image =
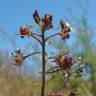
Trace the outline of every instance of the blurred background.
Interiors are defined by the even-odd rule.
[[[13,62],[11,54],[16,48],[20,48],[24,54],[28,54],[35,51],[41,50],[40,45],[35,40],[31,38],[26,38],[22,39],[16,34],[19,33],[20,26],[22,26],[26,24],[33,25],[37,26],[36,25],[33,19],[32,15],[35,10],[39,10],[38,11],[41,17],[44,17],[45,14],[48,13],[53,15],[53,22],[54,28],[59,28],[60,26],[59,22],[60,20],[61,19],[70,23],[71,25],[73,30],[70,34],[70,38],[66,41],[62,41],[58,37],[51,39],[47,42],[47,46],[46,50],[49,54],[47,55],[51,56],[52,54],[56,54],[57,51],[62,49],[65,50],[70,50],[70,53],[74,56],[80,56],[84,59],[85,63],[84,71],[85,75],[81,78],[77,79],[73,78],[70,83],[69,90],[73,89],[77,86],[79,86],[79,95],[82,96],[96,96],[96,41],[95,43],[96,37],[96,11],[95,13],[96,5],[96,0],[39,0],[41,1],[35,0],[0,0],[0,96],[39,96],[40,92],[40,83],[41,77],[39,72],[41,71],[41,60],[40,62],[41,56],[39,55],[31,56],[30,58],[26,59],[20,67],[12,65]],[[59,75],[55,78],[51,80],[47,80],[46,85],[46,94],[52,92],[61,92],[63,89],[63,78],[62,76],[58,74]],[[50,35],[60,31],[60,30],[56,29],[58,30],[51,30],[46,32],[46,37]],[[37,29],[32,29],[33,32],[40,33]],[[46,66],[47,68],[51,65],[49,61]]]

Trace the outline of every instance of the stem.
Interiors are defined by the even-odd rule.
[[[41,96],[44,96],[45,88],[45,65],[46,61],[45,58],[45,39],[44,32],[46,31],[42,30],[41,29],[42,35],[42,79],[41,92]]]
[[[54,37],[52,36],[56,36],[60,34],[61,33],[57,33],[52,35],[48,37],[47,37],[45,41],[49,40],[47,39]]]
[[[42,36],[35,33],[31,33],[34,35],[41,37]]]
[[[45,72],[45,77],[46,75],[46,74],[51,73],[57,72],[62,70],[61,69],[53,70],[60,67],[58,66],[56,66],[51,68]],[[41,73],[43,72],[38,72]]]
[[[42,43],[38,37],[35,36],[37,36],[41,37],[41,35],[38,35],[34,33],[33,33],[29,36],[31,36],[36,40],[42,45]],[[29,35],[24,35],[18,34],[16,35],[23,36],[27,36]]]
[[[51,56],[47,58],[47,60],[50,59],[55,59],[57,57],[63,56],[68,54],[70,52],[66,52],[66,53],[55,55],[57,56]]]
[[[49,28],[46,30],[60,30],[59,26],[58,28]]]
[[[50,71],[54,69],[59,68],[59,66],[54,66],[56,67],[53,67],[46,71],[46,75],[47,73],[51,73],[59,71],[59,70],[54,71],[50,72]]]
[[[68,88],[67,87],[67,85],[70,79],[70,73],[67,72],[67,77],[65,73],[64,80],[64,89]]]
[[[26,25],[30,28],[40,29],[40,27],[36,26],[34,26]]]
[[[42,43],[39,38],[35,36],[32,34],[31,36],[36,40],[42,45]]]
[[[35,53],[31,53],[23,57],[23,59],[29,58],[27,57],[37,54],[42,52],[33,52]]]

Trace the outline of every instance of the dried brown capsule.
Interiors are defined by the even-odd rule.
[[[39,24],[41,20],[41,19],[37,11],[37,10],[33,13],[33,17],[36,23]]]
[[[46,29],[53,28],[52,19],[52,15],[46,14],[44,18],[42,20],[42,25],[44,29]]]
[[[61,39],[63,39],[63,40],[67,38],[68,40],[70,36],[70,35],[66,33],[62,32],[60,34]]]
[[[21,38],[24,38],[26,36],[31,36],[32,31],[31,33],[27,25],[24,26],[20,27],[20,32]]]
[[[24,57],[22,53],[21,54],[19,47],[13,54],[12,52],[13,59],[14,57],[15,65],[21,65],[23,63]]]
[[[72,63],[72,58],[66,56],[64,57],[59,56],[61,57],[56,57],[54,61],[57,65],[59,65],[61,69],[67,69],[71,67]]]
[[[60,21],[61,30],[60,35],[61,39],[64,39],[62,40],[67,39],[71,36],[67,33],[70,32],[72,29],[68,23],[66,21],[66,23],[61,20]]]
[[[65,33],[71,32],[72,30],[71,26],[66,22],[63,22],[61,19],[60,21],[61,31]]]

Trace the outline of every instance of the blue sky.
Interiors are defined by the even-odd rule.
[[[9,42],[9,39],[6,39],[7,41],[4,40],[4,34],[3,30],[4,32],[5,30],[10,37],[10,39],[13,38],[14,35],[19,32],[19,27],[22,25],[29,24],[33,24],[33,25],[35,24],[32,17],[32,13],[36,10],[38,10],[41,16],[44,16],[45,12],[46,13],[52,14],[54,19],[53,20],[55,26],[58,27],[59,23],[59,20],[62,19],[66,19],[66,16],[70,17],[66,11],[66,6],[68,6],[72,9],[74,14],[76,14],[77,17],[80,17],[82,12],[81,9],[76,2],[77,1],[79,0],[0,0],[0,50],[3,49],[8,49],[9,51],[12,50],[13,47],[12,46]],[[96,19],[96,12],[94,12],[96,8],[96,0],[90,0],[89,11],[89,15],[88,17],[89,21],[89,25],[90,25],[94,28],[96,28],[96,23],[95,25]],[[25,45],[25,42],[18,37],[16,37],[17,42],[17,46],[22,47],[22,49]],[[80,0],[84,7],[86,5],[85,2],[87,0]],[[27,43],[29,39],[25,39],[26,41]],[[3,33],[2,35],[1,30]],[[72,21],[73,23],[75,22],[73,21]],[[23,43],[20,43],[21,42]]]

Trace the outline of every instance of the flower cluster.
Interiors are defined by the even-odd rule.
[[[30,32],[29,28],[26,24],[25,26],[20,27],[20,34],[21,38],[24,38],[26,36],[31,36],[32,32]]]
[[[58,56],[60,57],[56,57],[54,61],[57,65],[60,65],[58,66],[62,69],[69,69],[72,65],[72,58],[67,56],[62,57],[64,56],[62,56]]]
[[[36,10],[33,14],[33,17],[36,23],[40,25],[41,29],[45,30],[51,28],[53,28],[52,19],[52,15],[47,14],[44,16],[45,17],[41,19],[37,11]]]
[[[19,47],[16,51],[15,50],[13,54],[12,52],[13,59],[14,57],[15,65],[19,65],[18,66],[22,64],[24,59],[23,53],[22,55],[20,48],[19,50]]]
[[[59,56],[50,57],[49,59],[53,59],[53,61],[51,62],[53,62],[57,65],[59,65],[54,67],[53,67],[46,71],[46,74],[51,73],[57,72],[55,73],[57,73],[61,71],[62,73],[64,70],[64,74],[62,74],[64,77],[64,88],[67,88],[68,82],[70,82],[70,78],[74,75],[77,77],[81,77],[82,75],[84,64],[83,59],[82,61],[81,57],[75,58],[74,56],[74,58],[69,55],[59,54]],[[74,93],[69,93],[71,94],[67,96],[76,96],[72,94]]]
[[[51,62],[53,62],[57,65],[58,65],[56,68],[54,66],[52,69],[51,67],[51,72],[53,70],[54,71],[54,67],[56,70],[57,67],[57,72],[59,67],[60,69],[61,70],[65,70],[66,71],[70,70],[70,73],[72,70],[72,73],[76,73],[78,75],[76,76],[81,76],[83,71],[84,66],[84,62],[81,58],[80,60],[78,56],[78,58],[73,57],[75,58],[69,57],[71,56],[65,55],[66,56],[61,55],[61,56],[52,57],[50,58],[54,60]],[[69,72],[66,73],[69,74]]]
[[[61,39],[65,39],[70,37],[70,35],[68,34],[72,29],[68,23],[66,21],[66,23],[61,20],[60,21],[61,30],[60,35]]]
[[[46,14],[42,20],[42,25],[44,29],[46,29],[53,28],[52,19],[52,15]]]

